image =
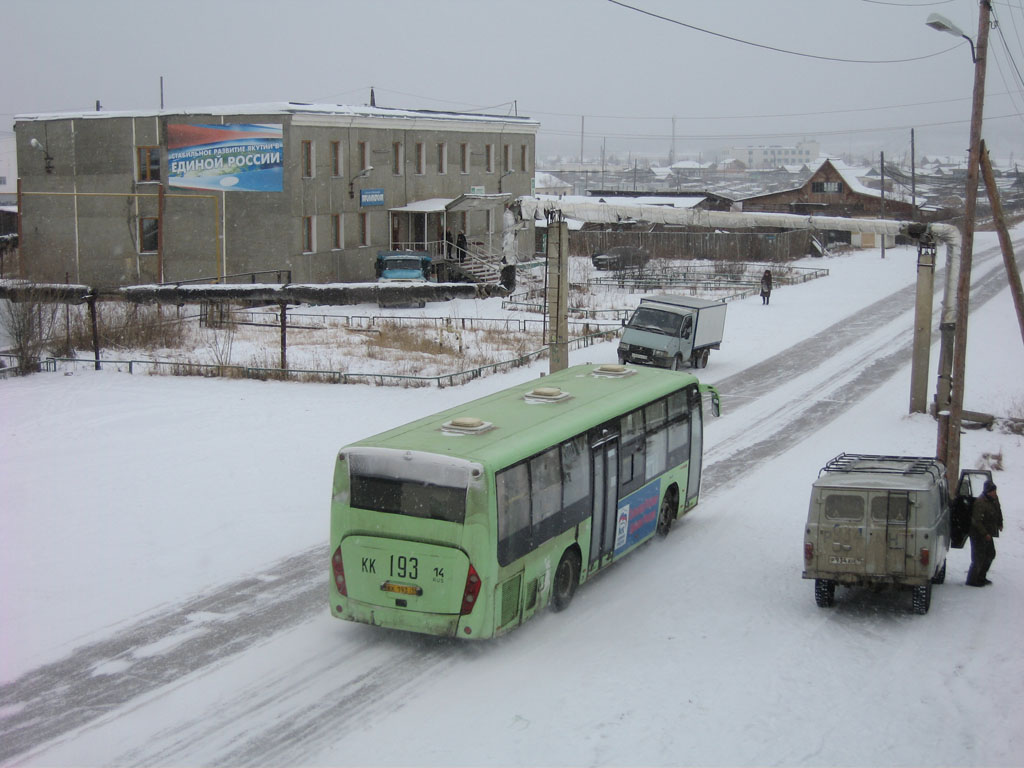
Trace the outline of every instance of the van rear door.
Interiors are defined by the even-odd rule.
[[[870,515],[868,531],[868,552],[867,573],[872,574],[900,576],[906,574],[906,557],[908,540],[909,495],[905,490],[870,493]]]
[[[816,549],[819,571],[837,574],[863,574],[865,566],[865,517],[866,513],[865,494],[861,492],[827,488],[819,489],[818,541]]]

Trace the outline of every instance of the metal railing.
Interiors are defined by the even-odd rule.
[[[99,358],[100,365],[119,366],[118,370],[130,374],[146,371],[152,374],[185,376],[220,377],[232,377],[262,380],[276,380],[346,384],[370,383],[380,386],[436,386],[440,388],[462,384],[490,373],[522,367],[545,355],[549,348],[545,346],[509,359],[454,372],[430,375],[391,374],[387,373],[290,368],[289,369],[180,361]],[[95,367],[97,361],[93,358],[49,357],[41,361],[41,370],[56,373],[62,366],[74,369],[80,366]],[[569,349],[580,349],[608,339],[615,331],[605,330],[577,337],[568,342]]]

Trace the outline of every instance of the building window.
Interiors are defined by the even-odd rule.
[[[510,145],[506,144],[503,147],[503,165],[502,170],[504,174],[512,170],[511,165],[511,150]]]
[[[469,172],[470,159],[469,146],[466,142],[465,143],[460,144],[460,166],[462,174],[468,174]]]
[[[442,142],[437,145],[437,172],[442,175],[447,174],[447,144]]]
[[[368,142],[364,141],[358,142],[359,157],[360,171],[367,170],[370,166],[369,160],[370,154]]]
[[[344,239],[343,222],[341,214],[332,214],[332,237],[333,241],[332,246],[334,250],[341,250],[344,246]]]
[[[137,149],[137,157],[138,171],[137,180],[141,182],[160,181],[160,148],[157,146],[139,146]]]
[[[302,251],[305,253],[312,253],[315,249],[313,220],[313,216],[306,216],[302,218]]]
[[[403,146],[401,142],[393,142],[392,152],[393,158],[393,174],[397,176],[402,175],[403,163]]]
[[[494,144],[487,144],[485,148],[486,150],[485,168],[487,173],[494,173],[494,163],[495,159],[494,152]]]
[[[425,170],[426,159],[425,154],[425,146],[421,141],[415,144],[416,152],[416,173],[419,175],[425,175]]]
[[[159,246],[159,220],[155,217],[140,217],[138,226],[139,238],[139,253],[156,252]]]
[[[331,147],[332,177],[338,177],[342,175],[341,152],[340,141],[331,141]]]
[[[301,143],[301,158],[304,178],[313,178],[313,155],[312,142],[304,139]]]
[[[812,182],[812,193],[839,193],[843,192],[843,186],[842,182],[832,181],[830,182]]]
[[[370,229],[369,212],[360,212],[360,245],[365,246],[370,245]]]
[[[527,170],[527,145],[523,144],[522,146],[521,144],[520,159],[521,172],[525,173]]]

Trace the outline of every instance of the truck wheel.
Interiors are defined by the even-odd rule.
[[[673,359],[670,366],[671,370],[675,371],[679,371],[683,368],[683,364],[682,359],[680,355],[676,355]]]
[[[569,549],[563,555],[555,571],[551,600],[554,611],[560,611],[565,609],[571,601],[579,582],[580,568],[580,557],[574,549]]]
[[[834,605],[834,596],[836,584],[834,581],[826,579],[815,579],[815,598],[816,604],[820,607],[830,607]]]
[[[704,349],[701,353],[699,360],[699,368],[706,368],[708,362],[710,351],[709,349]]]
[[[923,615],[929,611],[932,585],[930,582],[921,586],[914,586],[913,591],[912,604],[914,614]]]
[[[947,563],[944,561],[942,566],[940,570],[933,576],[931,580],[933,584],[943,584],[945,580],[946,574],[946,567]]]

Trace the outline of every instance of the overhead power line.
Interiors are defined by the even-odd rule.
[[[873,60],[851,59],[819,55],[790,50],[737,38],[693,25],[639,8],[617,0],[606,1],[635,12],[706,34],[738,43],[758,48],[795,56],[833,62],[863,64],[887,64],[904,63],[923,60],[939,56],[965,44],[960,43],[949,48],[922,56],[901,59]]]

